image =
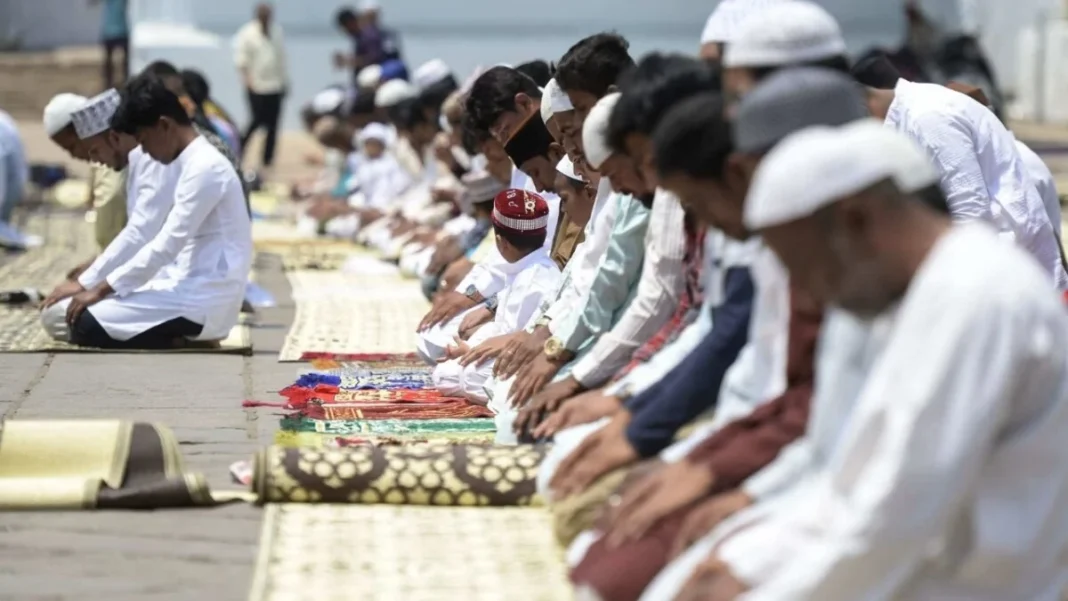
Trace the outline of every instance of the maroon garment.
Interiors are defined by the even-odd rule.
[[[813,387],[815,350],[822,313],[805,302],[797,291],[792,291],[787,370],[787,390],[779,397],[759,407],[746,417],[732,422],[696,447],[684,460],[705,464],[714,472],[716,479],[711,495],[735,488],[774,459],[781,450],[805,433]],[[671,546],[687,515],[697,503],[678,510],[661,520],[641,539],[614,549],[607,548],[603,539],[595,542],[569,576],[576,585],[587,585],[597,591],[603,601],[635,601],[655,576],[666,566]]]

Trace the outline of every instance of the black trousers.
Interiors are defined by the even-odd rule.
[[[242,150],[244,151],[251,136],[261,127],[266,129],[266,138],[263,154],[263,166],[270,166],[273,161],[282,106],[284,96],[280,93],[272,94],[258,94],[248,90],[248,98],[251,116],[251,121],[242,138]]]
[[[127,340],[123,341],[112,339],[103,327],[92,314],[90,310],[84,310],[71,329],[71,342],[75,345],[109,349],[145,350],[163,350],[176,348],[176,343],[182,339],[195,337],[201,333],[203,326],[184,318],[173,319],[158,325]]]
[[[103,40],[105,54],[103,66],[103,72],[105,88],[109,88],[116,87],[120,84],[126,82],[129,78],[130,65],[129,46],[129,38],[115,38]],[[121,50],[122,54],[121,70],[122,82],[116,82],[114,75],[114,63],[113,58],[116,50]]]

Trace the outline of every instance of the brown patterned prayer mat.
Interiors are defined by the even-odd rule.
[[[212,505],[216,503],[201,475],[186,472],[174,435],[163,425],[113,420],[7,420],[0,432],[0,509],[140,509]]]
[[[257,455],[252,487],[261,503],[351,503],[462,506],[519,506],[540,504],[541,500],[536,496],[535,477],[545,450],[541,446],[527,445],[509,447],[485,445],[456,445],[444,443],[427,443],[398,446],[359,446],[330,449],[269,447]]]
[[[356,598],[365,601],[565,601],[573,598],[561,551],[553,543],[547,511],[539,508],[485,508],[345,505],[329,504],[284,504],[267,506],[250,601],[349,601]]]

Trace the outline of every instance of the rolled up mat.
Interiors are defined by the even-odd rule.
[[[514,506],[541,505],[541,499],[536,494],[535,480],[538,466],[544,454],[543,446],[530,445],[507,447],[484,445],[457,445],[437,442],[399,446],[361,446],[332,449],[269,447],[257,455],[252,489],[260,503],[348,503],[459,506]]]

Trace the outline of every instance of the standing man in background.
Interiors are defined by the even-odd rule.
[[[341,9],[336,16],[337,25],[353,40],[353,54],[334,53],[334,65],[339,68],[352,68],[355,77],[365,66],[378,65],[400,60],[400,48],[398,38],[393,31],[380,25],[380,6],[376,0],[364,0],[360,3],[358,12],[348,8]]]
[[[103,4],[102,19],[102,41],[105,55],[104,60],[104,89],[110,89],[126,81],[129,77],[130,68],[129,45],[128,0],[90,0],[91,5]],[[114,54],[117,49],[122,50],[122,82],[116,82],[114,76],[114,68],[113,64]]]
[[[263,168],[270,168],[273,162],[278,129],[283,100],[289,83],[282,28],[272,20],[272,7],[268,4],[262,3],[257,6],[254,19],[239,30],[235,38],[235,63],[241,75],[248,95],[251,121],[241,140],[241,149],[247,149],[248,140],[261,127],[266,129],[266,139],[263,152]]]

